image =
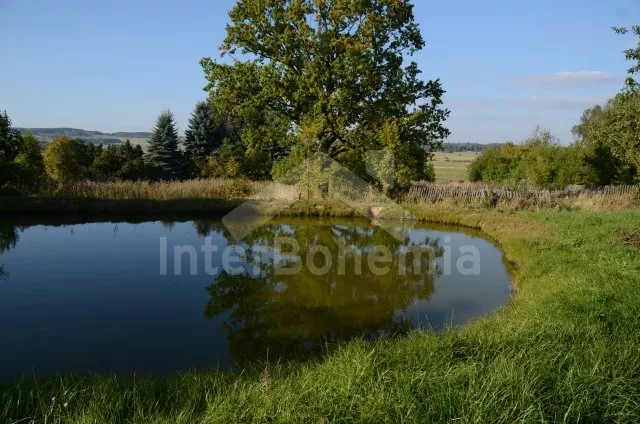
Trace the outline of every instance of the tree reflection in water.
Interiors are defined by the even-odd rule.
[[[359,337],[371,339],[407,333],[413,326],[400,314],[417,301],[429,299],[434,289],[433,281],[440,272],[433,262],[444,253],[437,240],[424,240],[420,243],[413,243],[406,228],[394,237],[382,229],[364,224],[358,226],[319,221],[315,223],[288,221],[287,224],[273,223],[262,227],[241,243],[247,250],[247,260],[258,271],[236,275],[222,271],[207,289],[210,297],[204,313],[207,318],[225,316],[224,328],[232,355],[240,363],[251,361],[287,359],[302,360],[322,354],[340,342]],[[258,246],[275,246],[277,237],[291,237],[298,242],[300,249],[296,254],[302,264],[300,271],[292,275],[277,275],[273,263],[273,250],[267,251],[251,248]],[[315,275],[306,264],[309,250],[314,246],[327,246],[332,253],[330,270],[322,275]],[[380,275],[368,266],[367,256],[377,246],[386,246],[392,253],[389,271]],[[215,223],[197,222],[195,226],[202,236],[214,231],[224,234],[224,230]],[[357,268],[357,256],[352,249],[338,249],[339,244],[354,247],[362,253],[361,266]],[[324,255],[317,254],[312,257],[314,266],[321,269],[325,263]]]
[[[15,247],[18,241],[19,237],[19,232],[21,228],[8,222],[0,220],[0,254],[1,254]],[[0,280],[6,279],[9,277],[9,273],[6,270],[3,264],[0,264]]]

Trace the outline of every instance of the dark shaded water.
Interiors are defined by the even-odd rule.
[[[341,342],[355,337],[376,338],[401,334],[416,328],[440,329],[447,325],[458,325],[491,312],[507,302],[510,296],[510,279],[500,250],[477,234],[456,230],[394,224],[390,232],[360,220],[289,219],[270,223],[240,242],[233,241],[220,221],[116,223],[109,222],[45,225],[0,224],[0,379],[5,380],[27,375],[43,376],[72,371],[129,374],[162,374],[198,368],[230,367],[252,361],[287,359],[302,360],[319,355]],[[297,259],[278,260],[283,269],[272,266],[277,251],[292,252]],[[181,252],[175,260],[174,247]]]

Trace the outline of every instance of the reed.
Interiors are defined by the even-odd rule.
[[[515,187],[495,185],[488,185],[480,183],[459,183],[441,184],[426,182],[417,182],[412,184],[403,200],[410,203],[450,203],[456,206],[487,207],[516,210],[535,208],[562,207],[570,207],[591,210],[610,210],[632,208],[640,205],[640,186],[631,186],[627,185],[590,188],[577,186],[571,186],[561,190],[543,190],[527,187]]]

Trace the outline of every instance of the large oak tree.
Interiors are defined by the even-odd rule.
[[[443,91],[439,80],[425,81],[421,79],[418,65],[408,59],[425,44],[414,18],[412,4],[407,0],[239,0],[231,11],[226,39],[221,47],[221,56],[231,57],[231,64],[206,58],[201,61],[209,82],[207,86],[214,110],[224,113],[231,129],[236,128],[247,149],[273,149],[273,145],[290,146],[305,145],[305,151],[321,151],[336,159],[363,157],[367,150],[385,149],[394,153],[398,174],[411,179],[424,178],[429,151],[437,147],[450,132],[442,125],[449,113],[441,107]]]

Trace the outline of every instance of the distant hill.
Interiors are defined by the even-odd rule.
[[[64,135],[71,138],[80,138],[88,142],[98,144],[118,144],[122,143],[126,140],[130,140],[133,144],[139,144],[145,147],[147,139],[151,136],[151,132],[120,132],[106,133],[81,129],[65,127],[57,128],[17,128],[21,131],[26,132],[31,132],[42,144],[46,144],[53,140],[57,135]],[[467,143],[445,142],[442,151],[446,153],[471,152],[481,152],[491,147],[498,147],[502,143],[479,144],[481,143]],[[183,136],[179,138],[183,141]]]
[[[105,135],[117,136],[115,137],[132,138],[148,138],[152,135],[151,134],[150,132],[114,132],[116,133],[107,134]]]
[[[473,143],[463,143],[447,142],[443,144],[443,150],[445,153],[468,152],[481,152],[489,148],[501,146],[502,143],[491,143],[487,144]]]
[[[31,132],[40,142],[45,143],[49,142],[58,135],[64,135],[71,138],[80,138],[88,142],[98,144],[119,144],[128,139],[135,144],[142,144],[150,137],[151,133],[147,132],[123,132],[105,133],[98,131],[92,131],[74,128],[61,127],[59,128],[19,128],[20,131],[27,132]]]

